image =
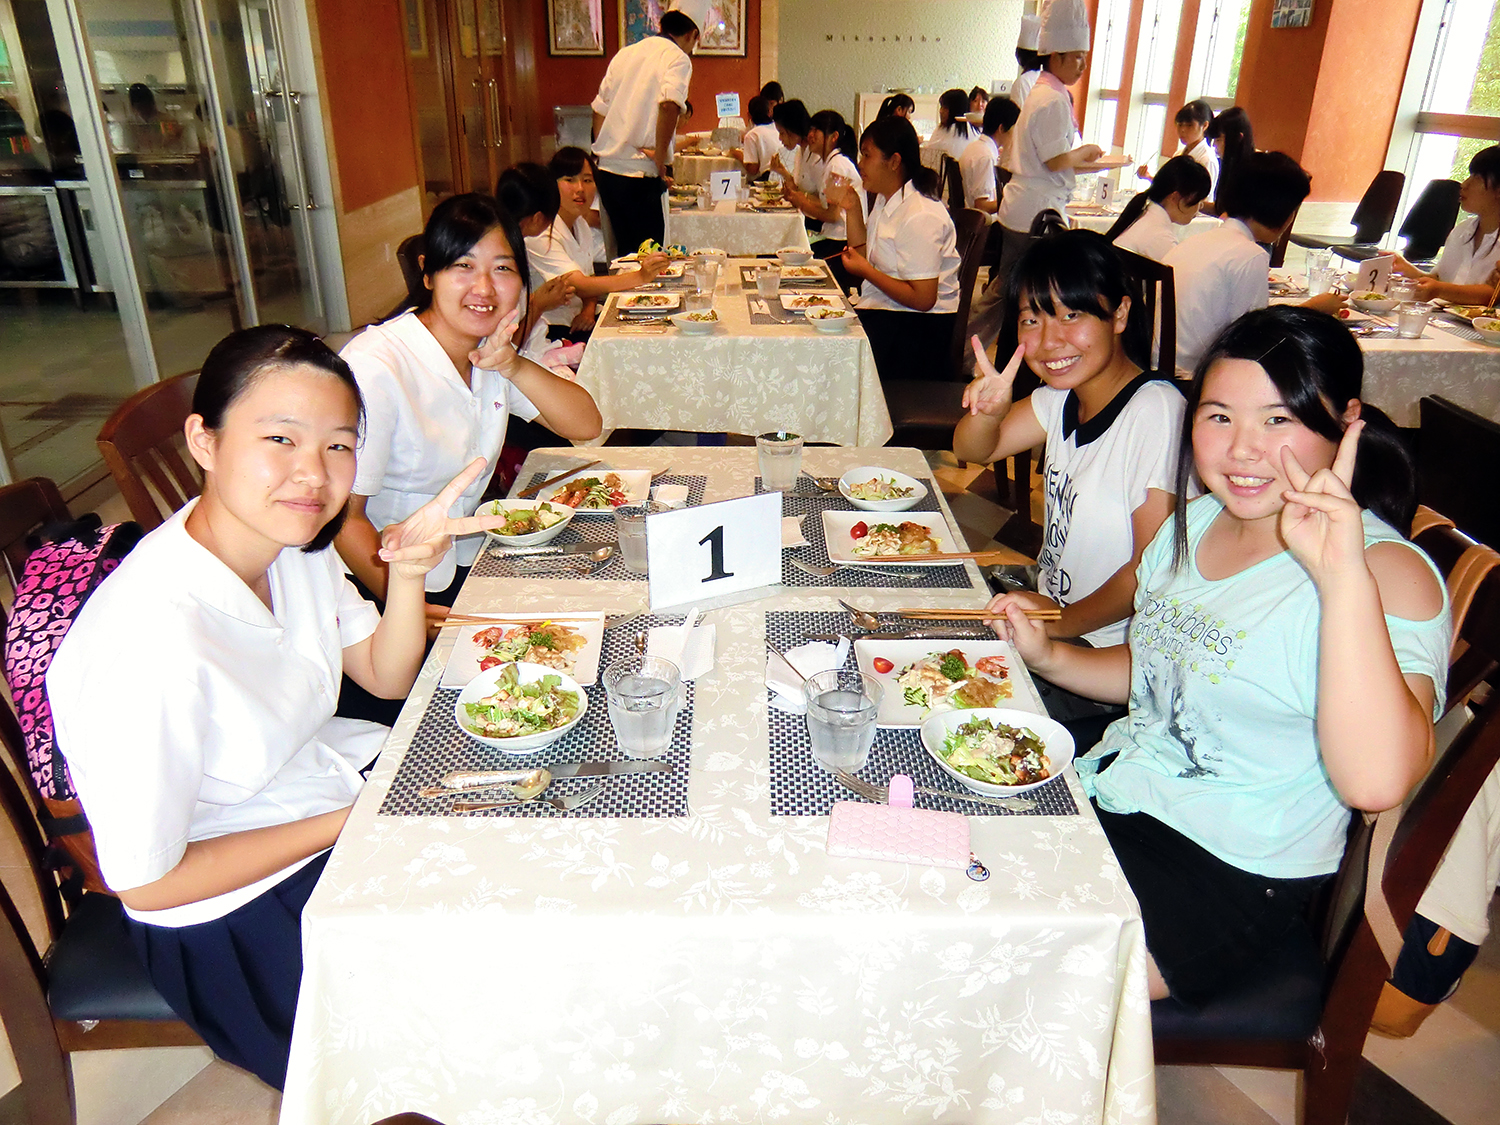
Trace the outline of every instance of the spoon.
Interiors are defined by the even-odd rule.
[[[879,630],[881,623],[877,615],[854,607],[840,598],[839,603],[848,611],[854,624],[859,627],[868,630]]]
[[[615,552],[615,544],[604,544],[585,554],[566,556],[562,555],[540,556],[522,559],[517,562],[517,569],[526,572],[551,570],[556,568],[547,565],[560,560],[565,563],[565,569],[576,570],[592,570],[609,560]]]
[[[839,491],[839,477],[818,477],[804,471],[801,475],[807,477],[813,484],[824,492],[835,493]]]

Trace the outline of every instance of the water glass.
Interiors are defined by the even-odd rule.
[[[712,208],[712,201],[710,192],[708,188],[700,185],[697,190],[697,208],[701,211],[706,211]]]
[[[777,431],[756,436],[759,469],[764,492],[790,492],[794,490],[801,471],[803,440],[800,435],[783,431]]]
[[[1408,301],[1399,306],[1397,310],[1397,334],[1400,339],[1416,339],[1422,336],[1433,309],[1432,303]]]
[[[780,270],[779,266],[762,268],[756,275],[756,283],[759,296],[763,298],[774,298],[779,294]]]
[[[1392,299],[1403,302],[1411,302],[1416,300],[1416,293],[1417,283],[1416,279],[1404,276],[1394,275],[1389,278],[1387,296]]]
[[[840,770],[856,772],[867,763],[875,734],[877,714],[883,691],[882,685],[873,678],[855,670],[837,669],[810,676],[804,686],[807,724],[814,760],[830,773]]]
[[[1330,292],[1333,288],[1334,272],[1332,266],[1310,266],[1308,270],[1308,296],[1316,296]]]
[[[1328,269],[1332,264],[1332,250],[1328,248],[1311,248],[1306,251],[1306,263],[1309,271],[1315,268]]]
[[[715,290],[719,273],[720,263],[718,258],[700,257],[694,259],[692,266],[695,285],[698,294],[712,294]]]
[[[607,707],[618,745],[629,756],[635,758],[656,758],[668,749],[682,699],[680,672],[676,664],[663,658],[646,655],[633,655],[615,661],[606,668],[602,677],[606,693]]]
[[[635,574],[646,574],[648,570],[647,533],[647,516],[669,510],[668,506],[660,502],[648,501],[622,505],[614,509],[613,516],[617,537],[617,543],[625,568]]]

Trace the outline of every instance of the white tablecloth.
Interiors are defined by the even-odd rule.
[[[685,337],[674,327],[661,334],[633,334],[629,329],[599,328],[591,335],[577,379],[592,395],[602,414],[606,432],[620,427],[755,434],[783,428],[801,434],[807,440],[866,446],[881,445],[894,432],[868,342],[857,324],[842,335],[825,335],[806,323],[753,325],[739,283],[739,261],[731,258],[722,268],[715,303],[722,326],[710,337]]]
[[[1500,349],[1459,338],[1434,323],[1428,325],[1421,339],[1360,339],[1360,345],[1365,358],[1364,398],[1387,412],[1400,427],[1419,426],[1419,400],[1425,395],[1437,395],[1500,423]]]
[[[794,209],[773,212],[754,212],[742,207],[727,215],[713,210],[669,209],[667,220],[668,242],[683,244],[689,251],[703,247],[716,247],[730,254],[751,257],[772,253],[784,247],[811,248],[802,213]]]
[[[674,155],[672,165],[672,176],[675,183],[682,184],[695,184],[708,185],[712,172],[739,171],[743,173],[744,165],[732,156],[706,156],[684,155],[679,153]]]
[[[762,618],[765,608],[835,609],[833,589],[783,595],[705,614],[718,627],[717,670],[696,682],[689,817],[657,820],[383,818],[375,815],[441,669],[430,659],[303,915],[305,970],[281,1122],[361,1125],[389,1113],[413,1109],[454,1124],[780,1121],[824,1125],[860,1122],[1154,1122],[1154,1080],[1142,929],[1135,903],[1086,801],[1079,817],[971,817],[974,849],[995,871],[985,884],[954,871],[828,857],[825,818],[770,816]],[[468,583],[457,608],[623,608],[642,603],[645,584],[477,580]],[[676,472],[708,474],[709,501],[750,491],[754,450],[670,450]],[[916,451],[813,449],[805,456],[816,473],[874,461],[927,477]],[[980,590],[937,592],[860,591],[873,604],[983,604]],[[664,450],[609,450],[614,467],[659,467]],[[524,474],[577,461],[562,451],[537,451]]]

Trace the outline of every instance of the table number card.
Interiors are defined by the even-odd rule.
[[[647,521],[650,602],[653,609],[679,605],[726,593],[777,584],[781,577],[781,493],[770,493],[649,515]]]
[[[1394,256],[1390,254],[1382,254],[1365,260],[1359,267],[1354,288],[1355,293],[1371,291],[1385,293],[1394,262]]]
[[[736,199],[743,180],[742,172],[736,171],[715,171],[710,174],[711,198],[715,201]]]

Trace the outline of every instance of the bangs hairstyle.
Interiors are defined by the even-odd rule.
[[[501,172],[494,197],[519,220],[528,218],[534,214],[541,213],[549,223],[556,218],[560,205],[560,194],[555,177],[547,168],[530,161],[519,163]]]
[[[1211,106],[1204,99],[1195,99],[1184,104],[1176,113],[1174,119],[1176,124],[1196,124],[1206,128],[1212,123],[1214,116]]]
[[[1125,297],[1131,297],[1131,305],[1120,341],[1127,358],[1144,371],[1149,369],[1152,326],[1146,315],[1146,302],[1128,276],[1119,252],[1105,237],[1094,231],[1080,230],[1060,230],[1033,241],[1006,280],[1006,324],[1017,324],[1022,298],[1029,298],[1033,307],[1050,316],[1057,314],[1059,305],[1107,321],[1112,319]]]
[[[234,332],[215,345],[202,365],[192,398],[192,412],[202,417],[204,428],[214,433],[222,429],[226,411],[268,373],[295,367],[311,367],[344,383],[355,401],[357,428],[363,423],[364,406],[359,387],[348,364],[311,331],[285,325],[261,325]],[[300,550],[314,554],[329,547],[343,526],[348,512],[347,497],[343,508]]]
[[[1491,191],[1500,186],[1500,145],[1491,145],[1475,153],[1468,165],[1468,173],[1478,176]]]
[[[962,89],[952,88],[947,90],[940,96],[939,103],[940,110],[947,112],[948,120],[941,128],[947,128],[962,136],[968,136],[971,132],[971,128],[966,118],[969,108],[969,97]]]
[[[772,118],[774,123],[800,139],[805,138],[810,127],[811,121],[809,113],[801,99],[779,102],[772,111]]]
[[[987,103],[983,119],[982,130],[985,135],[994,136],[1002,129],[1007,130],[1013,129],[1020,115],[1020,108],[1007,97],[995,97]]]
[[[819,111],[810,118],[810,129],[816,129],[825,135],[834,139],[835,148],[857,164],[858,158],[858,150],[853,130],[838,112],[832,109]]]
[[[581,176],[585,167],[594,170],[594,162],[591,154],[576,146],[566,146],[557,150],[549,162],[548,169],[554,180]]]
[[[1193,423],[1208,372],[1219,360],[1234,359],[1254,361],[1269,377],[1287,411],[1308,430],[1336,444],[1345,432],[1342,416],[1350,399],[1361,399],[1360,419],[1366,424],[1360,436],[1351,490],[1358,505],[1369,509],[1404,536],[1408,534],[1416,508],[1415,460],[1397,428],[1383,411],[1362,400],[1363,355],[1349,328],[1326,314],[1298,306],[1272,306],[1245,314],[1220,333],[1200,360],[1187,391],[1175,485],[1177,505],[1173,515],[1173,566],[1180,567],[1187,557],[1187,493],[1195,471],[1192,444]]]
[[[876,119],[866,128],[860,139],[861,146],[867,141],[887,158],[894,156],[900,156],[903,182],[911,182],[916,189],[924,195],[934,198],[939,181],[935,171],[923,165],[921,159],[920,144],[916,131],[908,119],[893,115]]]
[[[522,301],[529,286],[529,273],[524,241],[517,219],[494,198],[478,193],[465,193],[448,198],[435,207],[424,231],[423,275],[429,282],[439,273],[470,252],[477,243],[493,229],[501,229],[514,257],[519,275],[524,280]],[[433,292],[424,286],[414,306],[420,311],[430,306]],[[556,192],[554,179],[551,185]]]

